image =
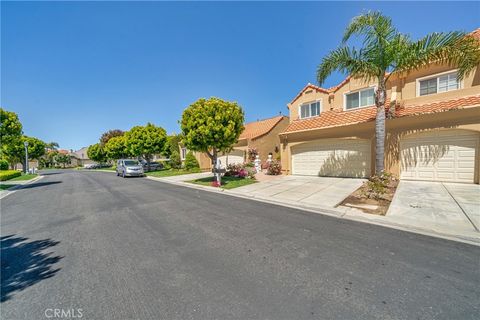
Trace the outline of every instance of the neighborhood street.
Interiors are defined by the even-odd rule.
[[[1,319],[47,319],[52,309],[70,310],[86,319],[477,319],[480,309],[480,247],[322,215],[141,178],[122,179],[113,173],[81,170],[49,170],[43,179],[26,186],[1,200],[2,293]]]

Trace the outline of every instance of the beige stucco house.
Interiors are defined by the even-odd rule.
[[[480,66],[460,82],[457,78],[455,68],[441,65],[432,64],[407,76],[392,76],[387,83],[387,105],[385,165],[387,171],[402,179],[475,183],[480,182]],[[282,166],[285,174],[350,177],[368,177],[374,173],[375,142],[374,137],[376,108],[374,104],[374,92],[376,83],[348,77],[343,82],[334,87],[326,89],[310,84],[306,85],[288,105],[290,116],[290,125],[280,134],[282,145]],[[480,38],[480,28],[471,34]]]
[[[279,134],[287,129],[289,122],[289,117],[280,115],[271,118],[259,120],[254,122],[246,123],[237,143],[233,147],[229,153],[219,155],[219,159],[224,167],[233,163],[245,163],[247,159],[248,148],[256,148],[262,162],[267,160],[269,153],[275,160],[280,154],[280,148],[281,146]],[[205,153],[199,152],[193,152],[199,163],[201,169],[205,171],[212,169],[210,158]],[[180,145],[181,157],[183,162],[188,150]]]

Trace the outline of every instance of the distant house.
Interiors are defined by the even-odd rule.
[[[70,156],[71,160],[71,166],[83,166],[86,164],[90,164],[95,163],[93,160],[89,159],[87,153],[88,147],[84,147],[76,151],[70,150],[72,151],[65,153]]]

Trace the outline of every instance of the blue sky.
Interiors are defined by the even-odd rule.
[[[102,132],[116,128],[126,130],[133,126],[151,122],[163,127],[169,132],[179,132],[178,121],[184,108],[200,97],[214,96],[236,101],[244,107],[247,121],[274,116],[280,112],[287,113],[286,105],[307,82],[315,83],[315,70],[322,57],[339,44],[343,30],[352,17],[366,10],[379,10],[392,17],[398,29],[416,38],[430,32],[457,30],[470,31],[480,26],[480,6],[478,2],[461,3],[457,2],[392,3],[364,2],[286,2],[210,3],[186,2],[174,3],[152,2],[60,2],[1,2],[1,104],[5,109],[17,112],[24,126],[25,134],[60,143],[62,148],[77,149],[97,142]],[[345,76],[335,73],[324,83],[326,87],[337,84]]]

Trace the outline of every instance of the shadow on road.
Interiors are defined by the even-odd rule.
[[[52,252],[43,252],[44,250],[57,245],[60,242],[49,239],[30,241],[26,238],[13,235],[0,237],[1,255],[1,295],[0,302],[4,302],[10,299],[15,292],[21,291],[28,287],[53,276],[61,269],[52,267],[59,261],[64,257],[58,256],[52,256]]]
[[[39,187],[56,184],[61,183],[63,182],[61,181],[52,181],[50,182],[43,182],[33,183],[21,186],[20,189],[27,189]]]

